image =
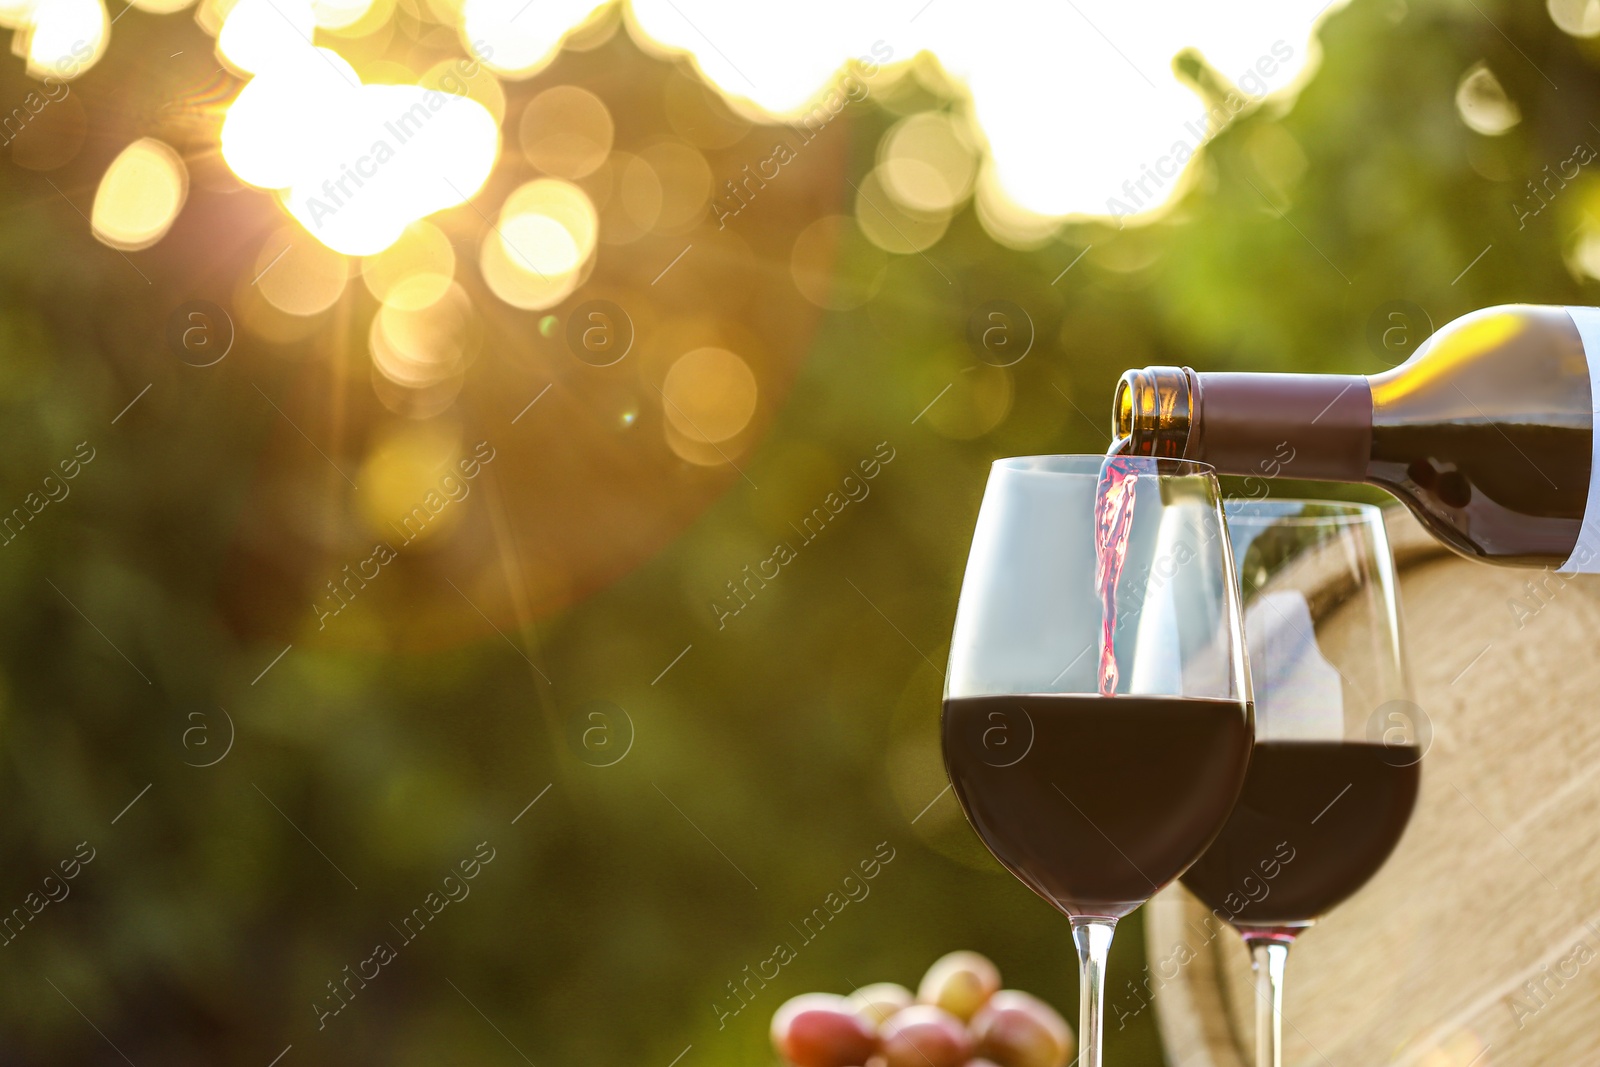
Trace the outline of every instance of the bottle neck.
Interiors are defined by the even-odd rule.
[[[1118,386],[1114,408],[1114,431],[1124,453],[1181,458],[1210,463],[1221,474],[1358,482],[1366,480],[1372,445],[1372,394],[1363,376],[1265,373],[1199,373],[1187,368],[1153,367],[1125,372]]]
[[[1118,384],[1113,406],[1114,440],[1125,453],[1162,458],[1184,458],[1192,426],[1192,398],[1191,379],[1196,373],[1186,368],[1156,366],[1125,372]]]

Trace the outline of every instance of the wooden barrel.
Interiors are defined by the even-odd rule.
[[[1363,889],[1300,937],[1289,957],[1283,1024],[1285,1067],[1533,1067],[1600,1064],[1600,700],[1600,577],[1565,578],[1548,572],[1477,565],[1438,547],[1405,512],[1390,512],[1415,698],[1432,723],[1433,740],[1424,760],[1421,793],[1410,828],[1385,868]],[[1241,941],[1176,884],[1145,907],[1149,972],[1145,974],[1171,1067],[1248,1067],[1252,1062],[1254,991]],[[1142,990],[1113,976],[1106,1003],[1112,1028],[1119,1010],[1137,1010]]]

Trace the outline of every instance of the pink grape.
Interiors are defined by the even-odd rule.
[[[834,994],[812,993],[798,996],[784,1003],[773,1016],[771,1038],[778,1053],[797,1067],[854,1067],[865,1063],[875,1050],[877,1042],[872,1029],[861,1019],[848,999]]]
[[[995,965],[986,956],[970,951],[956,951],[942,957],[929,967],[919,986],[917,999],[922,1003],[934,1005],[967,1022],[1000,987],[1000,975]]]
[[[972,1035],[977,1055],[1012,1067],[1063,1067],[1075,1045],[1073,1034],[1065,1020],[1048,1004],[1024,992],[1012,990],[1002,990],[995,993],[972,1021]]]
[[[880,1033],[880,1052],[888,1067],[963,1067],[973,1050],[963,1022],[942,1009],[931,1005],[917,1004],[899,1011],[884,1024]]]
[[[909,990],[896,983],[884,982],[870,985],[856,990],[848,999],[856,1012],[869,1026],[875,1029],[892,1015],[913,1003],[913,997]]]

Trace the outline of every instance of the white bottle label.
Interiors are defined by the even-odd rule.
[[[1556,573],[1600,573],[1600,308],[1568,306],[1566,310],[1579,333],[1587,359],[1590,381],[1591,410],[1595,418],[1595,429],[1592,433],[1590,484],[1583,521],[1572,554]]]

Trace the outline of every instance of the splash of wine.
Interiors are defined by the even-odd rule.
[[[1128,443],[1124,440],[1114,443],[1102,465],[1096,490],[1095,511],[1097,545],[1095,578],[1102,609],[1102,629],[1098,683],[1100,696],[1112,696],[1117,688],[1119,676],[1115,647],[1115,630],[1117,618],[1117,587],[1127,554],[1138,475],[1137,460],[1120,455]]]

